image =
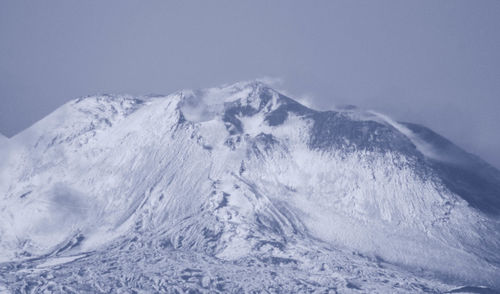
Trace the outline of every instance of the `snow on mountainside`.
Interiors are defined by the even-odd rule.
[[[1,146],[4,146],[8,143],[9,139],[7,137],[0,133],[0,151],[3,147]]]
[[[2,151],[2,150],[6,149],[7,144],[9,143],[9,139],[7,137],[0,133],[0,155]]]
[[[317,111],[306,107],[259,82],[243,82],[232,85],[197,91],[182,91],[163,97],[139,97],[108,95],[87,97],[69,102],[30,128],[10,139],[2,154],[5,159],[0,166],[0,278],[7,282],[6,289],[45,289],[50,286],[67,291],[103,292],[134,288],[150,291],[184,291],[190,289],[235,292],[265,289],[271,292],[317,290],[373,292],[442,292],[464,284],[500,288],[500,172],[425,127],[408,123],[398,123],[378,113],[351,108],[328,111]],[[70,285],[70,281],[88,285],[86,289]],[[75,269],[88,268],[83,273]]]

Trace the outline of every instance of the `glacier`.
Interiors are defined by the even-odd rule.
[[[267,292],[271,293],[308,292],[335,293],[496,293],[500,288],[500,171],[427,128],[417,124],[397,122],[382,114],[351,107],[320,111],[309,108],[258,81],[250,81],[201,90],[184,90],[165,96],[98,95],[80,98],[69,102],[26,130],[11,138],[0,137],[0,293],[98,293],[121,292],[142,293]]]

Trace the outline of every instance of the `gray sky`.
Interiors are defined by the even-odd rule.
[[[500,1],[244,1],[91,1],[51,0],[39,1],[1,0],[0,5],[0,132],[12,136],[49,113],[69,99],[94,93],[111,92],[139,94],[154,93],[166,94],[182,88],[199,88],[267,76],[284,80],[278,87],[307,100],[319,109],[327,109],[339,104],[352,104],[386,113],[398,120],[422,123],[500,168]]]

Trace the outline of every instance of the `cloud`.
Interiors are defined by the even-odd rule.
[[[429,143],[425,141],[415,134],[415,133],[405,126],[395,121],[391,118],[385,115],[375,111],[371,110],[367,112],[376,116],[384,121],[389,124],[403,134],[411,141],[422,154],[429,158],[435,159],[436,160],[445,161],[446,157],[442,156],[442,154],[439,154],[438,150]]]
[[[318,108],[316,104],[315,103],[315,98],[312,94],[308,93],[300,95],[299,95],[293,98],[297,101],[303,105],[309,108],[317,109]]]
[[[255,80],[263,83],[271,87],[279,87],[283,85],[284,83],[284,79],[280,77],[275,77],[266,76],[258,78]]]

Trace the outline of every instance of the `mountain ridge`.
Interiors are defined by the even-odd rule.
[[[139,246],[146,252],[181,250],[219,262],[236,262],[251,270],[251,263],[261,263],[267,267],[288,265],[291,274],[310,265],[316,267],[324,257],[333,268],[344,257],[362,267],[371,282],[360,282],[359,287],[384,287],[373,270],[380,264],[400,270],[391,286],[402,283],[406,292],[412,290],[406,277],[417,274],[419,267],[426,270],[421,282],[435,289],[446,289],[436,279],[449,283],[461,281],[498,287],[499,248],[497,179],[489,173],[490,166],[456,149],[452,157],[441,161],[430,147],[447,147],[439,137],[415,125],[397,123],[382,115],[350,108],[339,111],[314,111],[259,82],[243,82],[232,85],[196,91],[185,90],[159,97],[106,96],[90,97],[71,101],[32,127],[11,139],[16,149],[0,167],[1,180],[0,193],[5,201],[2,210],[3,222],[13,227],[0,226],[0,243],[4,261],[24,264],[32,256],[60,257],[87,254],[82,260],[93,260],[99,255],[120,254],[120,247]],[[470,171],[489,184],[477,189],[476,180],[465,177],[466,186],[455,186],[465,178],[449,165],[456,157],[465,158],[468,165],[486,172]],[[341,250],[340,257],[332,257],[328,250]],[[355,277],[354,269],[341,271],[347,276]],[[350,250],[362,257],[347,257]],[[441,265],[455,263],[453,270]],[[330,285],[323,280],[318,286]],[[351,288],[344,281],[342,287]]]

